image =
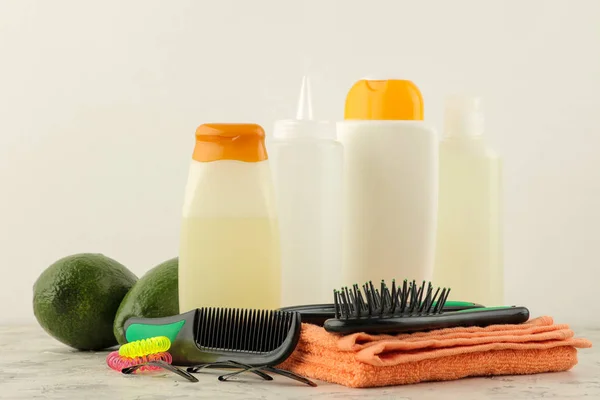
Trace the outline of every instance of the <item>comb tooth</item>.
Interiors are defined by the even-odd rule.
[[[201,335],[197,338],[197,342],[199,346],[204,346],[205,343],[207,339],[207,334],[210,320],[208,310],[207,308],[202,308],[202,319],[199,321],[201,325],[202,323],[201,331]]]
[[[280,317],[280,322],[279,322],[282,327],[283,328],[279,330],[279,335],[278,346],[279,346],[283,343],[286,338],[289,331],[290,330],[292,321],[295,315],[294,313],[284,312]]]
[[[215,308],[211,308],[210,323],[209,329],[210,329],[207,339],[206,347],[212,347],[215,328],[217,321],[217,317]]]
[[[237,328],[235,324],[235,309],[229,309],[229,327],[227,349],[234,349],[236,348],[235,343],[235,338],[236,328]]]
[[[227,349],[238,349],[235,345],[236,324],[235,315],[236,309],[234,308],[230,308],[229,311],[229,325],[228,340]]]
[[[243,313],[242,322],[242,327],[240,337],[241,335],[241,340],[244,344],[239,348],[246,350],[250,349],[249,348],[249,338],[250,334],[248,326],[249,326],[248,309],[244,309]]]
[[[271,351],[272,341],[272,330],[275,329],[275,324],[274,326],[273,321],[274,311],[267,311],[265,317],[265,325],[266,329],[265,330],[264,343],[265,343],[264,347],[264,351]]]
[[[252,329],[252,339],[250,342],[250,346],[253,352],[254,351],[258,351],[257,342],[258,344],[259,332],[259,311],[257,310],[252,310],[252,321],[251,325]]]
[[[262,351],[265,352],[269,350],[268,345],[268,340],[270,327],[269,324],[271,311],[264,311],[263,314],[263,325],[262,346]]]
[[[281,343],[279,340],[279,336],[283,329],[286,324],[280,323],[282,322],[281,318],[285,313],[278,311],[273,313],[273,320],[271,329],[272,333],[270,343],[270,351],[271,351],[278,347]]]
[[[281,343],[280,339],[279,338],[283,329],[285,325],[285,324],[282,323],[282,317],[286,314],[282,312],[275,312],[273,318],[273,327],[276,329],[273,329],[272,344],[271,349],[273,350],[278,347]]]
[[[258,310],[257,315],[257,340],[256,342],[257,346],[257,350],[258,352],[262,352],[262,348],[263,342],[262,344],[263,336],[263,330],[264,314],[264,310]]]
[[[248,313],[248,325],[247,323],[248,339],[247,350],[250,351],[254,351],[255,327],[254,323],[255,317],[255,310],[249,310]]]
[[[269,351],[273,350],[273,343],[275,338],[274,337],[279,328],[275,322],[275,315],[276,311],[269,311],[269,323],[267,327],[267,351]]]
[[[231,314],[231,329],[232,331],[230,335],[230,344],[229,349],[239,349],[239,343],[238,343],[236,338],[239,331],[238,318],[238,314],[237,316],[238,309],[232,309]]]
[[[219,348],[229,349],[229,339],[228,339],[230,328],[231,330],[230,321],[230,309],[222,309],[222,321],[219,338]]]
[[[212,327],[213,320],[212,322],[212,311],[209,307],[206,310],[206,315],[205,319],[206,323],[206,328],[205,333],[204,340],[202,344],[203,347],[208,347],[208,346],[210,340],[210,336]]]
[[[234,338],[235,344],[235,348],[240,349],[242,349],[243,344],[240,339],[240,338],[242,323],[241,319],[242,317],[242,313],[240,309],[236,309],[235,315],[236,327],[235,340]]]
[[[226,337],[227,323],[227,309],[220,309],[220,319],[219,328],[216,333],[216,344],[218,348],[225,348]]]
[[[220,348],[224,347],[225,338],[226,334],[225,335],[226,325],[226,311],[228,310],[222,308],[218,308],[218,316],[219,316],[218,320],[217,328],[215,332],[214,345],[213,347]]]
[[[279,345],[284,342],[285,339],[289,330],[289,328],[293,314],[287,313],[288,312],[281,314],[280,319],[279,318],[280,323],[283,327],[284,328],[279,331],[278,341],[278,345]]]
[[[333,294],[334,292],[334,299],[335,317],[336,319],[340,319],[340,308],[338,298],[338,294],[337,290],[334,289]]]
[[[201,344],[203,340],[204,332],[206,325],[205,317],[204,312],[204,308],[200,308],[202,309],[199,309],[198,318],[198,326],[196,338],[196,342],[197,344]]]
[[[218,348],[219,348],[221,343],[221,334],[223,331],[224,314],[223,309],[219,308],[218,307],[217,318],[214,331],[213,342],[213,346],[211,347]]]
[[[250,322],[249,315],[249,309],[244,309],[241,316],[241,328],[240,341],[242,342],[242,346],[240,347],[247,351],[249,348],[249,343],[250,333],[249,326]]]
[[[220,309],[216,308],[213,308],[214,315],[213,316],[213,322],[211,336],[211,342],[210,347],[217,347],[217,338],[220,326],[221,320],[220,313]]]
[[[260,345],[259,349],[260,353],[265,351],[265,347],[266,327],[267,316],[265,310],[261,310],[259,324],[260,322],[260,332],[259,341]]]
[[[256,326],[256,337],[254,342],[255,350],[255,351],[259,352],[261,351],[262,329],[262,311],[264,310],[256,310],[256,318],[255,322]]]

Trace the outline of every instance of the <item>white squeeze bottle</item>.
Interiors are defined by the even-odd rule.
[[[282,306],[331,303],[333,289],[338,288],[341,283],[342,232],[341,221],[343,148],[336,138],[335,123],[313,120],[309,80],[305,77],[302,85],[296,119],[276,121],[273,137],[269,147],[274,177],[281,239],[282,269]]]
[[[362,284],[370,280],[376,283],[384,279],[391,285],[391,279],[430,280],[433,271],[436,225],[438,178],[438,140],[435,130],[423,121],[423,102],[420,90],[409,80],[363,79],[357,82],[348,93],[345,106],[345,121],[338,123],[338,136],[344,147],[344,189],[345,196],[343,276],[345,285]]]
[[[500,158],[485,142],[482,136],[484,128],[484,120],[480,99],[471,97],[452,97],[446,102],[444,138],[440,145],[440,175],[438,231],[434,281],[438,285],[451,287],[454,297],[491,306],[503,306],[503,267],[501,225],[502,166]]]
[[[196,130],[196,142],[190,167],[183,210],[179,259],[179,304],[181,313],[200,307],[215,307],[272,309],[280,307],[280,269],[279,240],[272,180],[265,147],[263,128],[254,124],[204,124]]]

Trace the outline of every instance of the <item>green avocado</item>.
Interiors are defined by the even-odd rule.
[[[108,348],[117,344],[112,328],[114,319],[122,300],[137,280],[136,276],[120,263],[101,254],[82,253],[62,258],[47,268],[36,281],[33,288],[33,307],[35,317],[45,331],[64,344],[80,350],[98,350]]]
[[[120,344],[126,343],[124,324],[131,317],[154,318],[170,316],[179,314],[178,293],[178,258],[173,258],[162,263],[150,270],[143,276],[138,281],[124,298],[116,314],[114,321],[114,335]]]

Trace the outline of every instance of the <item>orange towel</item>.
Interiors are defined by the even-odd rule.
[[[313,379],[318,379],[353,387],[371,387],[396,385],[430,381],[452,380],[472,376],[526,374],[569,370],[577,363],[577,348],[589,348],[592,344],[588,340],[574,337],[573,331],[566,325],[554,325],[551,317],[541,317],[519,325],[498,325],[486,327],[454,328],[400,335],[370,335],[363,333],[341,336],[329,333],[319,326],[303,324],[301,339],[294,353],[281,367]]]

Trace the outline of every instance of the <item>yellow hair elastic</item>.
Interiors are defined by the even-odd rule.
[[[163,336],[159,336],[146,339],[134,341],[123,345],[119,348],[119,355],[130,358],[139,357],[162,352],[166,352],[170,347],[171,343],[168,337]]]

